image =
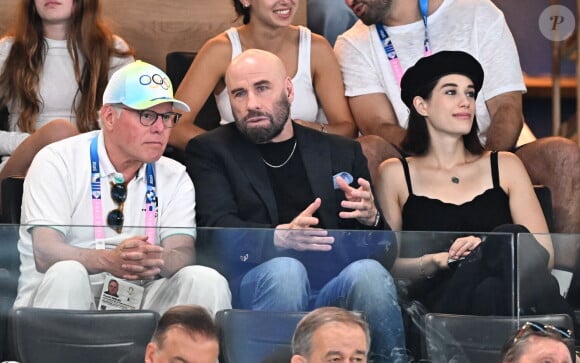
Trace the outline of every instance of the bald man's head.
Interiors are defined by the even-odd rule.
[[[263,50],[255,49],[250,49],[243,52],[232,60],[226,71],[225,79],[226,85],[229,89],[229,83],[232,81],[231,76],[235,79],[239,72],[246,73],[251,73],[255,72],[262,73],[271,73],[271,76],[278,77],[283,81],[287,76],[286,69],[281,59],[272,53]]]
[[[281,60],[274,54],[262,50],[252,49],[244,52],[232,60],[226,72],[225,80],[236,125],[240,131],[254,143],[260,143],[284,141],[292,136],[292,127],[290,121],[290,104],[293,99],[293,87],[290,79],[287,75],[285,67]]]

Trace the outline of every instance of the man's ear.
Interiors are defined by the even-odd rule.
[[[307,363],[307,362],[306,358],[300,355],[296,354],[292,356],[290,363]]]
[[[109,129],[113,126],[115,119],[117,115],[116,112],[117,112],[113,106],[108,104],[106,104],[101,107],[100,114],[100,123],[101,128],[105,129]]]
[[[155,361],[154,357],[157,352],[157,347],[156,343],[152,342],[149,342],[146,348],[145,359],[145,363],[154,363]]]
[[[288,77],[286,77],[285,82],[285,87],[288,99],[289,102],[292,103],[294,98],[294,88],[291,79]]]
[[[413,99],[413,105],[418,113],[422,116],[428,116],[427,107],[427,101],[420,96],[415,96]]]

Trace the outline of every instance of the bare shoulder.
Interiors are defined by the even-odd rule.
[[[228,55],[231,58],[232,47],[229,39],[225,32],[223,32],[206,41],[199,51],[198,54],[222,56]]]
[[[523,168],[523,164],[519,157],[515,154],[511,152],[505,151],[499,151],[498,154],[498,162],[500,169],[503,168]]]
[[[327,82],[342,83],[342,80],[338,61],[333,50],[328,41],[319,35],[312,33],[311,49],[311,53],[310,57],[311,61],[311,70],[314,77],[319,76],[325,78]]]
[[[529,176],[522,162],[517,155],[513,153],[504,151],[500,151],[498,154],[498,167],[500,175],[500,181],[502,185],[504,182],[513,183],[520,183],[524,180],[529,180]]]
[[[401,161],[396,158],[390,158],[381,163],[378,169],[378,176],[375,188],[382,201],[391,201],[387,204],[397,201],[400,208],[408,196],[408,191],[406,184],[403,167]]]
[[[327,66],[329,62],[338,64],[336,57],[332,48],[327,40],[323,37],[317,34],[312,33],[311,42],[311,58],[313,62],[317,62],[323,66]]]
[[[379,166],[379,172],[381,176],[389,179],[393,178],[397,178],[398,176],[402,176],[404,172],[403,167],[401,161],[397,158],[390,158],[383,161]]]
[[[312,51],[316,51],[333,52],[332,48],[329,43],[327,39],[320,35],[315,33],[311,33],[311,41]]]
[[[218,72],[225,74],[227,68],[231,61],[232,47],[228,37],[224,32],[214,37],[209,39],[201,48],[196,56],[194,63],[207,71],[211,71],[211,73]]]

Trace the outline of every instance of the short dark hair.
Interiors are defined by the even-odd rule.
[[[233,0],[234,7],[237,15],[239,17],[237,18],[242,17],[243,24],[248,24],[250,21],[250,16],[251,10],[250,12],[251,7],[244,7],[241,1],[242,0]]]
[[[200,306],[194,305],[179,305],[171,308],[165,312],[158,322],[157,327],[153,335],[152,340],[160,347],[162,346],[167,333],[171,328],[180,327],[186,330],[191,334],[198,334],[212,340],[219,341],[217,328],[212,318],[206,309]]]
[[[423,155],[428,151],[430,144],[430,139],[426,123],[425,116],[420,115],[413,105],[410,105],[410,112],[406,134],[401,145],[403,150],[410,155]],[[463,136],[463,143],[467,150],[472,154],[479,155],[483,153],[484,149],[479,139],[478,134],[479,130],[476,117],[474,116],[472,126],[470,132]],[[430,99],[434,89],[440,78],[438,78],[426,84],[415,92],[415,96],[419,96],[426,100]]]
[[[298,324],[292,339],[292,349],[293,353],[307,357],[311,354],[312,348],[312,338],[316,330],[322,326],[328,323],[334,322],[358,326],[362,329],[366,336],[367,352],[370,348],[370,332],[368,324],[359,313],[336,307],[323,307],[314,310],[302,318]]]

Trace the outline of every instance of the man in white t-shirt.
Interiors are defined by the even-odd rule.
[[[195,190],[183,165],[162,156],[172,127],[179,117],[172,108],[190,110],[186,104],[173,98],[172,86],[166,74],[158,68],[144,62],[138,61],[126,65],[113,74],[104,92],[100,114],[101,130],[86,133],[54,143],[42,149],[36,156],[25,179],[22,208],[22,224],[18,246],[21,260],[21,274],[15,307],[23,306],[86,310],[95,309],[95,297],[100,296],[105,278],[111,274],[120,283],[135,283],[145,288],[141,308],[156,310],[161,313],[176,304],[199,304],[214,312],[231,307],[231,295],[225,278],[211,268],[194,265],[195,219]]]
[[[470,53],[482,64],[485,74],[485,80],[477,104],[476,114],[482,143],[490,150],[511,150],[525,143],[516,153],[523,161],[534,183],[547,185],[551,190],[554,208],[554,225],[557,232],[580,232],[580,206],[577,198],[572,202],[568,201],[570,195],[577,195],[580,191],[580,151],[576,144],[564,138],[550,137],[531,142],[534,138],[524,126],[522,108],[522,93],[526,90],[515,44],[502,12],[489,0],[346,0],[347,4],[361,20],[337,39],[335,49],[342,70],[346,95],[358,126],[363,135],[377,135],[395,145],[399,146],[406,132],[408,112],[400,97],[400,76],[421,57],[429,54],[428,48],[434,53],[443,50],[461,50]],[[522,128],[528,131],[528,137],[520,137],[522,133]]]

